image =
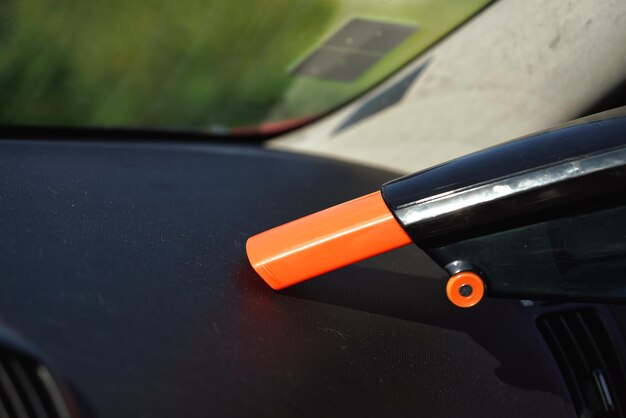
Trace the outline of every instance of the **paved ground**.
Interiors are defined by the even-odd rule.
[[[580,2],[531,0],[527,1],[501,0],[490,7],[383,86],[323,121],[274,141],[270,146],[295,151],[321,154],[407,172],[416,171],[489,146],[559,124],[577,117],[610,90],[623,81],[626,59],[626,2],[615,0],[603,2],[585,1]],[[346,129],[337,130],[384,89],[401,80],[425,62],[427,66],[417,77],[400,102]]]

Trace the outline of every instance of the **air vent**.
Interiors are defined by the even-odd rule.
[[[542,316],[538,320],[538,325],[560,368],[570,392],[573,403],[579,417],[624,417],[624,410],[626,403],[626,382],[623,368],[607,331],[594,309],[581,309]]]
[[[14,352],[5,350],[0,352],[0,418],[69,418],[70,416],[58,386],[56,385],[49,372],[44,366],[30,358]]]

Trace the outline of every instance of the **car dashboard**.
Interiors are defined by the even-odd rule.
[[[415,246],[402,248],[275,293],[257,276],[246,260],[245,241],[249,236],[285,222],[375,190],[398,174],[324,158],[267,150],[255,145],[179,142],[160,139],[71,138],[7,138],[0,141],[0,416],[134,417],[203,416],[493,416],[522,417],[624,416],[624,376],[626,309],[622,306],[488,298],[475,308],[459,309],[445,298],[446,273]]]

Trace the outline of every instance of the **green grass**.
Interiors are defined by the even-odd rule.
[[[141,126],[194,129],[246,126],[318,114],[347,101],[369,88],[410,60],[485,4],[487,0],[109,0],[41,0],[34,2],[0,1],[0,90],[2,94],[0,124],[87,126]],[[355,16],[418,24],[421,29],[369,69],[354,83],[333,82],[290,76],[287,70],[323,41],[325,37],[347,20]]]

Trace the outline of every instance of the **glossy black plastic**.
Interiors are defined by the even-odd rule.
[[[488,295],[528,299],[570,299],[580,301],[626,301],[626,121],[625,107],[553,130],[534,135],[477,153],[387,184],[383,188],[383,197],[417,245],[424,250],[442,267],[455,263],[469,263],[485,279]]]
[[[429,250],[429,255],[443,265],[459,260],[469,260],[486,282],[490,295],[528,299],[561,299],[622,302],[626,300],[626,205],[576,216],[568,216],[458,242]]]
[[[385,184],[382,189],[383,198],[394,213],[410,204],[446,193],[453,194],[495,181],[556,163],[576,160],[582,157],[621,147],[626,145],[626,109],[622,108],[571,123],[556,129],[536,134],[482,151]],[[444,214],[435,218],[403,226],[417,245],[424,249],[553,218],[569,213],[582,212],[619,203],[626,188],[626,172],[623,166],[525,192]]]

